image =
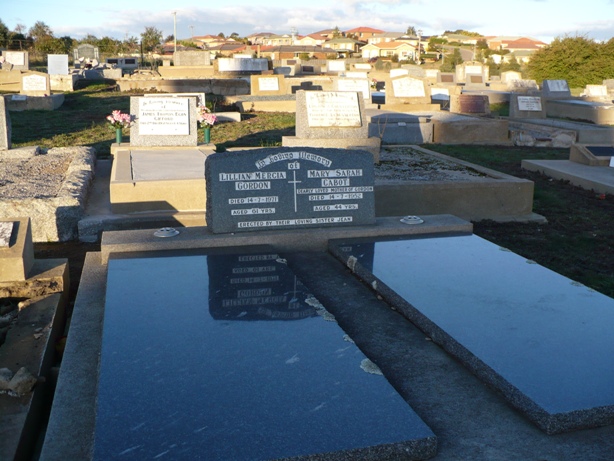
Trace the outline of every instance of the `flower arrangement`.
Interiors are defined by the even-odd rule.
[[[375,89],[378,81],[374,78],[373,78],[370,85],[372,89]]]
[[[115,110],[110,115],[105,118],[110,122],[112,129],[121,129],[130,125],[133,120],[133,116],[127,113],[123,113],[119,110]]]
[[[210,109],[203,105],[199,105],[197,108],[197,121],[201,127],[209,127],[213,125],[217,120],[216,115],[212,113]]]

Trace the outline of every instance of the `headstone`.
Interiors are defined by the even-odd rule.
[[[81,60],[81,58],[85,59],[94,60],[94,59],[99,60],[99,50],[96,46],[89,44],[81,44],[73,50],[73,56],[75,61]]]
[[[566,80],[544,80],[542,83],[542,95],[547,98],[571,98],[571,93]]]
[[[522,75],[520,72],[512,71],[501,72],[501,82],[506,83],[511,82],[516,80],[520,80],[522,79]]]
[[[406,69],[400,68],[390,69],[390,78],[400,77],[401,76],[405,76],[409,75],[409,71]]]
[[[21,94],[32,96],[46,96],[50,95],[50,79],[49,74],[37,73],[33,73],[29,74],[24,74],[22,77]]]
[[[219,72],[244,72],[249,73],[267,71],[268,69],[268,60],[259,58],[218,58],[217,60]]]
[[[130,146],[197,146],[196,97],[131,97],[131,106],[130,113],[134,116],[135,120],[130,129]]]
[[[148,93],[143,95],[143,97],[149,97],[158,98],[162,97],[167,98],[183,98],[196,97],[196,105],[206,105],[206,95],[203,91],[202,93],[166,93],[162,94],[158,93]]]
[[[173,55],[173,62],[175,66],[207,66],[211,65],[210,51],[176,51]]]
[[[5,149],[11,149],[11,122],[9,113],[7,105],[4,97],[0,95],[0,150]]]
[[[435,455],[436,437],[380,373],[373,367],[356,345],[343,339],[346,334],[276,252],[246,252],[217,254],[163,255],[109,259],[95,419],[93,460],[129,459],[205,459],[209,461],[293,459],[350,459],[374,459],[373,452],[380,459],[426,459]],[[169,316],[168,305],[177,307]]]
[[[366,78],[364,79],[368,78],[368,72],[358,71],[349,71],[344,74],[346,78],[357,79]]]
[[[250,90],[252,95],[281,95],[286,94],[286,89],[285,80],[283,75],[268,75],[264,76],[260,75],[251,75]]]
[[[2,57],[4,57],[6,62],[11,64],[13,70],[29,70],[29,56],[28,52],[22,51],[8,51],[4,50],[6,51],[2,51]]]
[[[607,87],[604,85],[587,85],[583,94],[587,97],[593,98],[604,99],[608,99],[609,96]]]
[[[450,102],[450,112],[468,114],[490,114],[489,99],[488,95],[459,94],[461,95],[452,95]]]
[[[327,63],[327,72],[331,73],[332,72],[336,73],[339,72],[345,72],[346,70],[346,64],[344,60],[328,60]]]
[[[0,219],[0,282],[14,282],[27,280],[34,262],[34,255],[31,226],[29,218],[15,218],[10,220]]]
[[[365,100],[356,92],[296,91],[296,137],[282,136],[282,145],[286,147],[301,147],[305,146],[356,149],[364,149],[372,153],[375,162],[379,162],[379,153],[381,142],[381,138],[369,137],[368,126],[365,113]]]
[[[386,105],[401,104],[431,104],[430,90],[426,81],[422,79],[418,79],[408,76],[391,79],[390,85],[386,84]]]
[[[507,82],[507,90],[512,92],[529,93],[527,92],[533,93],[538,92],[539,88],[535,80],[525,79],[520,79],[516,80],[511,80]]]
[[[364,100],[369,100],[371,95],[370,92],[370,84],[368,78],[343,78],[339,77],[341,78],[336,79],[336,91],[340,91],[345,92],[345,91],[354,92],[361,92]]]
[[[374,208],[374,171],[372,154],[362,151],[348,151],[337,149],[315,149],[304,147],[302,151],[285,148],[259,149],[252,151],[213,154],[207,157],[205,168],[207,195],[206,219],[209,229],[214,233],[224,233],[245,231],[374,224],[375,219]]]
[[[489,67],[477,62],[473,62],[465,62],[456,66],[456,81],[464,83],[467,85],[484,85],[487,80],[488,82],[489,72]],[[481,77],[481,81],[477,81],[477,77]],[[474,76],[474,81],[470,78]]]
[[[407,64],[402,66],[402,69],[406,70],[408,75],[411,77],[419,79],[424,79],[426,76],[426,72],[424,68],[420,66],[416,65],[411,65]],[[391,72],[392,74],[392,69]]]
[[[512,94],[510,98],[510,118],[546,118],[546,107],[540,96],[524,96]]]
[[[438,76],[438,83],[455,84],[456,84],[456,74],[452,73],[448,73],[440,72]]]
[[[353,63],[353,68],[357,70],[364,71],[370,71],[372,68],[370,64],[366,63],[355,63],[354,65]]]
[[[48,66],[47,65],[48,71],[46,72],[50,75],[69,75],[68,66],[68,55],[64,54],[47,54]]]

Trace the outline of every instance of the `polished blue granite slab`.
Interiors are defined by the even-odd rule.
[[[413,322],[484,380],[501,391],[511,404],[522,411],[544,431],[553,433],[614,423],[614,300],[485,240],[473,235],[396,241],[331,244],[331,251]]]
[[[244,254],[139,255],[109,259],[97,404],[94,460],[132,459],[217,460],[322,459],[426,459],[435,455],[436,439],[429,429],[355,345],[290,270],[284,260],[274,253]]]

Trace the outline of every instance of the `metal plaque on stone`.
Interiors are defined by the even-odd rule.
[[[207,157],[205,167],[207,206],[206,216],[209,229],[214,233],[301,228],[374,224],[375,220],[374,197],[374,171],[372,154],[365,151],[350,151],[342,149],[292,148],[273,148],[239,152],[214,154]]]

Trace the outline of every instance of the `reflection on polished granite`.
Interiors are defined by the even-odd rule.
[[[310,455],[326,453],[322,459],[426,459],[435,455],[436,437],[335,322],[333,317],[306,289],[276,253],[238,254],[192,254],[186,255],[130,255],[109,259],[97,408],[94,459],[152,459],[263,460],[285,458],[307,459]]]
[[[614,300],[568,279],[537,264],[476,236],[472,235],[395,241],[347,242],[331,245],[331,251],[413,322],[484,380],[501,391],[509,402],[524,413],[544,431],[553,433],[614,423],[614,363],[612,359],[614,348]]]

